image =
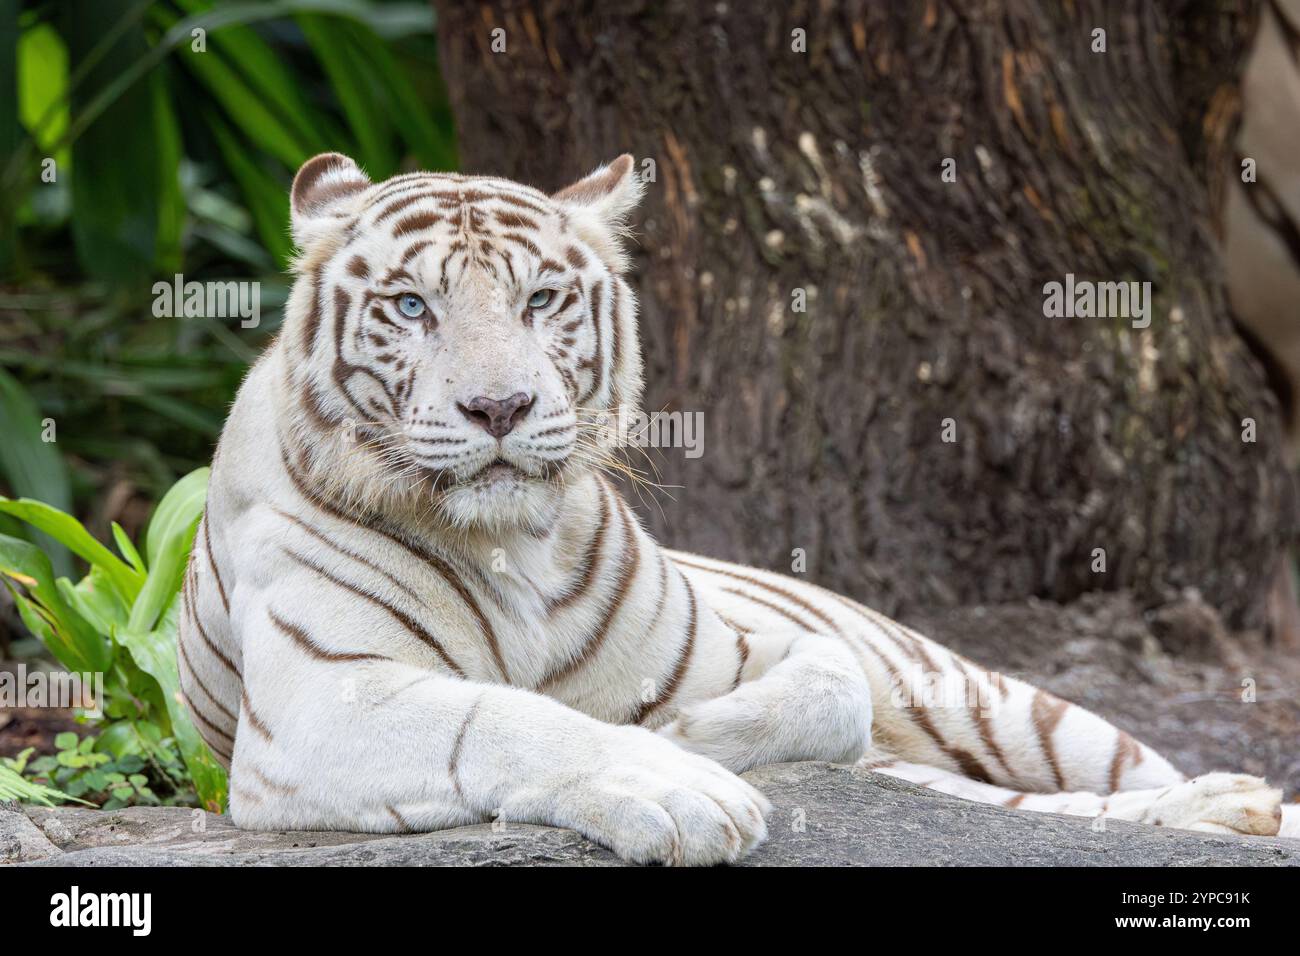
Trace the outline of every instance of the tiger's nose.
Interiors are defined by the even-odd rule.
[[[457,406],[464,416],[496,438],[502,438],[513,430],[516,425],[526,416],[533,404],[535,398],[525,393],[519,392],[505,399],[496,399],[480,396]]]

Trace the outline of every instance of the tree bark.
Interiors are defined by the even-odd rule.
[[[667,493],[641,515],[671,545],[786,571],[802,548],[810,578],[900,614],[923,607],[1044,596],[1064,601],[1087,591],[1129,587],[1152,599],[1194,585],[1236,625],[1258,624],[1271,575],[1297,524],[1277,402],[1226,311],[1210,182],[1222,182],[1236,116],[1235,81],[1254,20],[1251,4],[921,0],[905,3],[494,2],[474,5],[438,0],[443,67],[459,126],[463,168],[557,188],[623,151],[654,161],[634,264],[647,366],[646,408],[704,412],[703,457],[665,449],[658,462]],[[1072,275],[1092,281],[1150,281],[1151,325],[1138,330],[1125,318],[1045,318],[1044,284]],[[1095,27],[1105,29],[1106,52],[1093,52]],[[945,158],[955,160],[956,182],[941,178]],[[1243,419],[1255,421],[1255,442],[1243,442]]]

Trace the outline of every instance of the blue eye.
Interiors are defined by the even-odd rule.
[[[427,310],[426,304],[418,295],[407,293],[398,297],[397,303],[399,311],[408,318],[417,319],[425,314]]]
[[[554,295],[554,291],[549,289],[542,289],[532,294],[528,301],[528,306],[533,309],[539,309],[543,308],[550,303]]]

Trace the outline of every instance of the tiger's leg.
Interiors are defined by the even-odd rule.
[[[1277,836],[1281,819],[1280,791],[1269,787],[1260,777],[1214,772],[1163,787],[1118,792],[1108,795],[1085,792],[1057,793],[1028,793],[973,780],[945,770],[919,764],[867,757],[858,765],[930,789],[971,800],[1023,810],[1113,819],[1206,832]]]
[[[809,632],[788,632],[781,634],[739,633],[748,653],[737,687],[726,695],[688,707],[658,732],[683,748],[708,757],[736,773],[767,764],[789,761],[822,760],[847,764],[859,758],[870,745],[872,710],[871,691],[861,667],[842,641]]]

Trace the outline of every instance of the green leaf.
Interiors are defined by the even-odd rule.
[[[62,751],[75,750],[79,744],[79,738],[77,734],[73,732],[61,732],[55,736],[54,741],[55,747]]]
[[[143,298],[157,257],[160,219],[167,182],[176,178],[176,168],[166,166],[176,158],[157,146],[164,135],[153,86],[162,79],[155,73],[144,83],[133,84],[84,129],[72,144],[71,183],[74,214],[71,221],[79,263],[87,274]],[[128,0],[99,0],[95,3],[64,7],[61,30],[74,63],[88,56],[103,36],[136,5]],[[134,62],[146,59],[149,53],[143,26],[137,22],[121,34],[104,58],[88,72],[86,83],[74,90],[73,111],[85,110],[94,96]]]
[[[0,496],[0,512],[19,518],[48,535],[95,567],[100,568],[125,599],[131,602],[139,592],[144,578],[91,535],[78,520],[56,507],[28,498],[13,500]]]
[[[0,534],[0,575],[8,579],[22,618],[32,631],[65,666],[75,671],[107,671],[113,653],[110,643],[67,604],[58,589],[48,557],[35,544]],[[20,594],[13,582],[25,588],[31,600]]]
[[[202,514],[205,501],[210,469],[206,467],[195,470],[182,478],[172,486],[157,507],[150,521],[146,534],[146,556],[148,565],[151,569],[155,567],[164,548],[178,546],[180,534]]]
[[[0,801],[14,800],[24,802],[52,806],[57,802],[64,802],[76,799],[65,792],[27,780],[7,766],[0,766]],[[76,802],[86,803],[86,801],[77,800]]]
[[[68,128],[69,116],[67,100],[69,79],[68,52],[63,40],[50,23],[37,23],[22,32],[17,49],[18,73],[18,115],[23,125],[33,137],[43,156],[49,156]],[[68,157],[65,149],[55,157],[58,167],[63,168]],[[44,126],[40,125],[49,113],[49,117]]]
[[[196,529],[204,508],[209,468],[200,468],[184,477],[171,488],[157,507],[146,534],[146,550],[149,572],[144,585],[132,609],[127,627],[132,631],[143,632],[152,628],[162,612],[178,593]]]
[[[393,129],[384,109],[376,109],[370,66],[358,56],[350,37],[350,25],[345,21],[314,15],[301,15],[296,19],[330,80],[333,91],[342,106],[358,145],[355,157],[376,181],[387,178],[396,171],[397,159],[392,145]]]
[[[181,701],[177,655],[177,631],[178,601],[173,600],[155,630],[144,632],[125,629],[117,632],[116,637],[138,666],[157,681],[161,689],[176,741],[199,796],[205,807],[213,812],[221,812],[227,797],[227,778],[224,770],[216,761],[198,733]]]
[[[112,522],[112,530],[115,542],[119,551],[135,570],[142,575],[146,573],[146,565],[123,528],[116,522]]]
[[[45,441],[45,422],[35,402],[17,380],[4,370],[0,369],[0,462],[0,475],[7,479],[9,485],[18,495],[39,495],[57,508],[67,510],[71,509],[71,490],[66,466],[54,443]],[[42,534],[37,540],[50,555],[52,563],[59,574],[70,575],[74,572],[67,550]]]

